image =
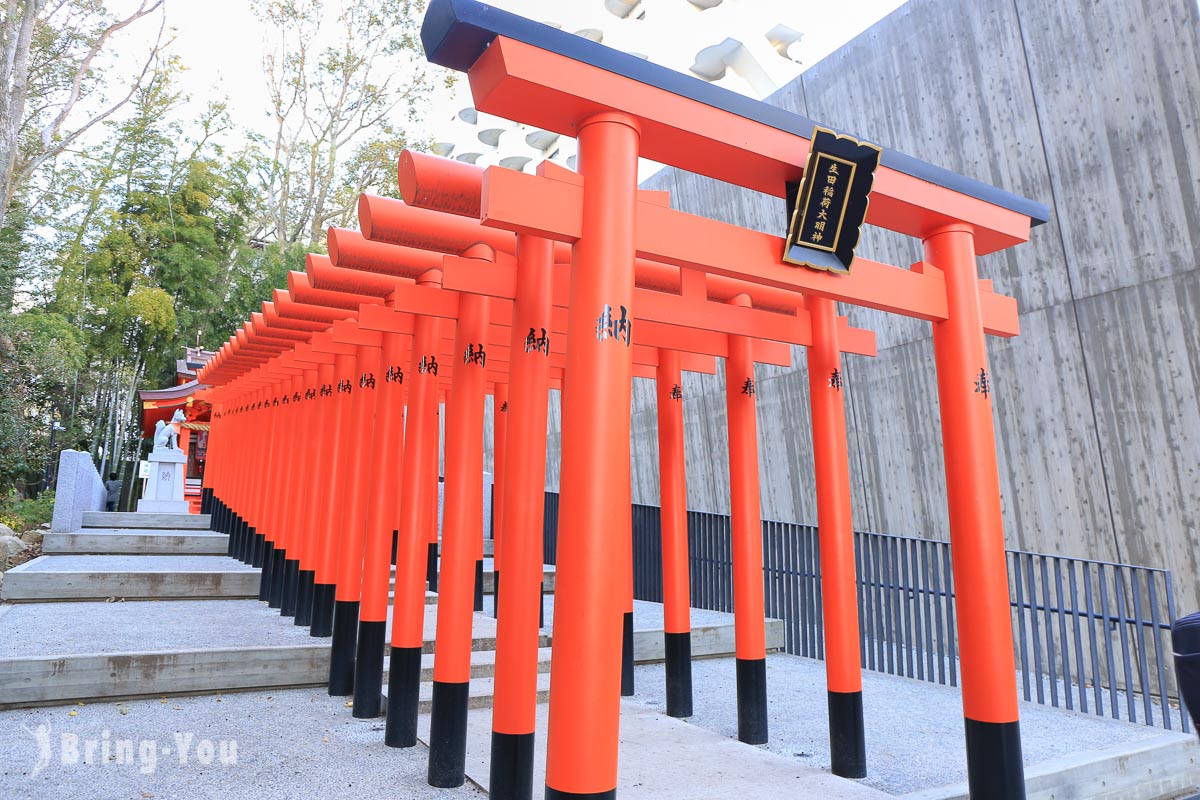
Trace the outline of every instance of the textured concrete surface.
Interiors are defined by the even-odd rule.
[[[149,600],[173,598],[246,597],[257,596],[260,582],[259,571],[226,556],[172,555],[44,555],[9,571],[0,587],[0,599],[16,602],[121,598],[137,600]]]
[[[618,797],[649,800],[676,798],[691,800],[728,800],[732,798],[819,798],[826,800],[881,800],[889,795],[851,781],[737,741],[637,705],[622,702],[618,764]],[[473,711],[468,714],[467,773],[469,780],[486,789],[489,784],[491,717],[488,711]],[[540,704],[537,711],[533,783],[537,797],[545,781],[545,753],[548,707]],[[423,741],[428,741],[429,716],[421,717],[419,730]]]
[[[100,511],[105,508],[106,492],[103,482],[88,453],[67,449],[60,452],[55,489],[55,500],[50,529],[55,532],[66,532],[75,530],[82,525],[86,513]]]
[[[1175,733],[1165,733],[1157,736],[1056,757],[1027,768],[1026,781],[1027,800],[1061,800],[1064,796],[1094,800],[1178,800],[1185,794],[1191,796],[1200,781],[1200,746],[1194,736]],[[904,795],[904,800],[970,800],[968,786],[965,782]]]
[[[224,556],[184,555],[64,555],[60,556],[45,556],[29,562],[25,565],[25,571],[38,572],[120,573],[125,572],[236,572],[258,573],[258,570],[235,559]]]
[[[82,527],[123,528],[145,528],[183,530],[208,530],[210,525],[210,515],[205,514],[171,513],[107,512],[84,513]]]
[[[330,698],[322,688],[132,701],[0,712],[0,783],[5,800],[38,800],[79,797],[130,800],[222,800],[251,797],[267,800],[302,798],[404,798],[408,800],[444,800],[486,797],[471,785],[456,790],[432,789],[426,782],[427,752],[424,747],[397,750],[383,745],[383,720],[354,720],[343,698]],[[106,737],[113,749],[117,740],[132,740],[133,760],[106,761],[101,748]],[[63,763],[62,735],[78,737],[79,763]],[[47,758],[39,770],[38,726],[46,726]],[[91,763],[82,763],[87,741],[96,741]],[[236,763],[221,762],[221,743],[228,758],[236,748]],[[187,755],[181,764],[180,749]]]
[[[48,533],[43,540],[43,553],[50,555],[79,554],[128,554],[151,555],[183,554],[196,555],[224,555],[228,548],[228,538],[225,534],[186,533],[158,530],[141,530],[131,533],[121,529],[101,529],[97,528],[67,533]]]
[[[1200,608],[1200,552],[1190,537],[1200,519],[1200,396],[1194,390],[1200,366],[1200,161],[1200,7],[1188,2],[1096,3],[1085,0],[911,0],[767,99],[773,104],[1052,206],[1050,222],[1034,230],[1030,243],[979,259],[980,275],[1018,300],[1022,335],[989,343],[1005,532],[1011,548],[1174,569],[1178,610]],[[943,539],[949,536],[941,437],[929,324],[842,305],[853,324],[878,332],[879,358],[846,358],[844,370],[855,524],[859,529]],[[797,347],[792,368],[758,368],[760,472],[764,518],[809,523],[816,521],[806,359]],[[728,513],[728,459],[723,374],[684,376],[684,396],[689,508]],[[672,207],[782,236],[785,225],[784,201],[667,168],[642,186],[672,191]],[[635,379],[633,418],[633,500],[658,504],[656,417],[653,383]],[[904,268],[923,256],[921,242],[867,227],[858,252]],[[558,392],[551,392],[547,488],[558,488],[561,419]]]
[[[0,607],[0,629],[6,633],[0,640],[0,659],[21,656],[53,656],[75,653],[111,653],[200,649],[209,647],[276,646],[312,643],[307,628],[298,627],[258,600],[225,600],[165,601],[147,603],[91,602],[52,604],[20,604]]]
[[[966,780],[961,695],[957,688],[866,671],[864,675],[864,711],[867,748],[868,785],[895,795],[959,783]],[[830,768],[824,662],[781,654],[767,657],[767,683],[770,741],[765,749],[807,765],[825,769]],[[1020,709],[1023,753],[1027,767],[1075,753],[1145,741],[1163,735],[1159,729],[1022,702]],[[729,737],[736,737],[736,676],[732,659],[695,661],[693,667],[695,716],[689,722]],[[665,709],[664,670],[660,664],[636,667],[637,695],[631,699],[651,709]],[[1176,765],[1177,771],[1191,768],[1186,758]],[[1062,796],[1091,797],[1079,794]]]

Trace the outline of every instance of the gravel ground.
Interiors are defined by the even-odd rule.
[[[255,568],[246,565],[235,559],[224,556],[180,555],[51,555],[27,567],[25,571],[51,572],[258,572]]]
[[[135,602],[83,602],[20,604],[0,607],[0,658],[74,654],[190,650],[212,647],[303,645],[328,642],[309,636],[308,628],[295,626],[291,617],[283,618],[278,611],[257,600],[226,599]]]
[[[206,800],[300,798],[396,798],[400,800],[449,800],[487,797],[469,785],[452,790],[430,788],[426,783],[427,748],[397,749],[383,745],[383,720],[353,720],[343,698],[332,698],[319,689],[174,698],[0,712],[0,795],[7,800],[46,800],[50,798],[88,798],[92,800]],[[132,740],[132,760],[115,758],[117,740]],[[70,735],[78,736],[78,760],[71,764]],[[95,742],[93,759],[84,763],[86,742]],[[107,737],[112,758],[106,761],[102,748]],[[47,747],[43,750],[35,737],[40,729]],[[39,753],[46,753],[45,764],[39,769]]]
[[[867,743],[868,775],[865,784],[896,795],[966,780],[963,722],[960,692],[955,688],[872,672],[864,672],[864,708]],[[770,741],[766,749],[822,769],[830,769],[824,662],[781,654],[767,657]],[[1059,756],[1157,736],[1162,730],[1028,703],[1021,703],[1023,755],[1027,766]],[[689,722],[730,737],[736,737],[736,679],[733,659],[697,660],[693,663],[694,715]],[[630,700],[657,710],[665,710],[663,665],[659,664],[636,667],[637,694]]]

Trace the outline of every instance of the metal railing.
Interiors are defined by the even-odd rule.
[[[1170,627],[1175,615],[1171,573],[1167,570],[1011,550],[1007,552],[1014,641],[1020,689],[1025,700],[1187,732],[1191,723],[1180,701],[1171,664]],[[855,546],[862,667],[868,669],[957,687],[959,678],[958,646],[955,625],[955,592],[949,542],[858,531]],[[788,653],[819,659],[824,658],[819,541],[815,526],[764,520],[763,533],[765,610],[768,616],[784,620]],[[692,511],[688,512],[691,606],[725,612],[733,612],[731,533],[728,516]],[[632,511],[635,599],[662,602],[662,559],[659,508],[634,504]],[[546,492],[543,557],[548,565],[556,562],[558,494]]]

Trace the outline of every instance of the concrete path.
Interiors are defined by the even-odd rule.
[[[395,798],[399,800],[481,800],[487,796],[470,784],[456,790],[433,789],[426,784],[427,748],[394,749],[383,745],[383,719],[354,720],[343,698],[329,697],[324,689],[295,689],[282,691],[237,693],[6,711],[0,712],[0,793],[4,800],[47,800],[51,798],[94,798],[106,800],[232,800],[238,798],[265,800]],[[113,759],[104,759],[103,744],[107,740]],[[84,754],[90,742],[93,754],[85,763]]]
[[[1132,800],[1180,796],[1200,781],[1200,747],[1195,734],[1168,733],[1161,729],[1030,703],[1020,704],[1023,753],[1030,781],[1029,800],[1057,798]],[[864,708],[867,744],[868,785],[899,796],[913,793],[910,800],[965,800],[966,762],[960,689],[953,687],[868,671],[864,673]],[[770,751],[808,767],[830,768],[824,662],[778,653],[767,658]],[[736,673],[731,660],[693,662],[694,710],[690,723],[727,737],[736,737]],[[637,694],[630,700],[651,710],[665,709],[665,674],[662,665],[644,665],[635,669]]]
[[[666,797],[693,800],[729,800],[733,798],[820,798],[824,800],[882,800],[890,795],[704,729],[624,701],[621,712],[618,772],[618,796],[624,800],[661,800]],[[469,780],[484,790],[488,789],[491,730],[491,713],[483,709],[468,714],[467,771]],[[538,706],[534,769],[535,797],[545,782],[545,752],[548,706]],[[420,719],[419,736],[428,745],[429,716]]]

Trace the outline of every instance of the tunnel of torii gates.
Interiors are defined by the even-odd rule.
[[[970,794],[974,799],[1025,797],[985,334],[1017,336],[1017,304],[977,276],[976,257],[1019,244],[1049,215],[1046,207],[890,150],[882,149],[864,222],[921,239],[925,258],[905,269],[858,257],[844,275],[785,264],[783,238],[671,210],[667,194],[637,189],[637,156],[779,197],[802,180],[815,126],[808,120],[471,0],[431,0],[421,35],[430,62],[468,73],[476,109],[579,139],[579,173],[544,162],[533,175],[405,152],[398,167],[402,200],[363,195],[359,207],[360,232],[330,229],[328,257],[315,255],[220,350],[199,375],[214,408],[204,502],[216,528],[230,533],[230,554],[264,569],[260,597],[318,636],[332,636],[329,692],[352,697],[355,717],[383,714],[382,659],[390,651],[385,743],[399,747],[416,745],[426,587],[437,592],[428,782],[449,788],[464,782],[472,616],[482,608],[484,396],[493,394],[497,649],[490,768],[491,797],[532,797],[548,389],[562,389],[562,469],[545,798],[615,798],[620,697],[632,693],[631,378],[656,379],[661,492],[667,712],[685,718],[692,710],[682,371],[716,373],[715,358],[725,359],[735,607],[738,734],[748,744],[767,741],[767,704],[754,364],[789,365],[792,345],[806,345],[812,415],[832,767],[839,776],[862,777],[866,761],[841,354],[875,355],[874,333],[851,328],[835,309],[837,301],[931,321],[946,468]],[[445,399],[444,504],[439,562],[437,507],[440,402]],[[390,643],[387,636],[389,584],[395,560]]]

